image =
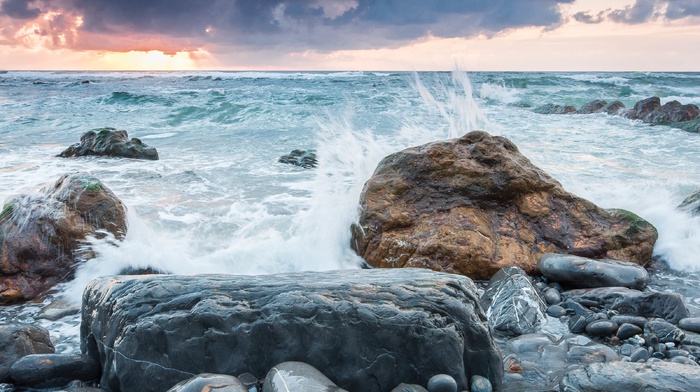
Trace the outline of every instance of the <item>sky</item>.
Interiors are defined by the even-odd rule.
[[[0,0],[0,70],[389,70],[400,71],[461,69],[476,71],[700,71],[700,0]]]

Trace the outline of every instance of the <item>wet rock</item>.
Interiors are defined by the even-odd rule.
[[[203,373],[186,380],[182,381],[171,388],[166,392],[248,392],[248,388],[237,378],[229,375],[214,374],[208,373]]]
[[[680,320],[678,324],[680,328],[684,329],[685,330],[697,333],[700,333],[700,317],[692,317],[688,318],[685,318]]]
[[[107,389],[144,392],[165,390],[180,381],[200,373],[237,374],[249,372],[260,378],[277,364],[289,360],[301,360],[316,368],[345,390],[370,392],[390,390],[401,382],[425,385],[432,374],[450,374],[462,388],[471,376],[477,374],[488,377],[495,386],[500,383],[502,371],[500,356],[490,335],[485,316],[478,303],[476,287],[469,278],[421,269],[368,269],[350,271],[314,272],[260,276],[215,275],[193,276],[164,275],[104,277],[93,280],[84,291],[81,330],[81,349],[101,362],[103,371],[100,385]],[[146,377],[155,380],[144,386],[141,381]]]
[[[622,362],[593,364],[568,372],[561,380],[559,385],[560,391],[640,391],[644,392],[661,391],[695,391],[700,383],[700,374],[695,367],[666,362],[644,363]]]
[[[700,345],[700,334],[688,331],[687,332],[686,330],[685,337],[682,342],[683,345]]]
[[[624,117],[631,119],[638,119],[640,120],[661,106],[659,97],[651,97],[637,102],[634,107],[623,114]]]
[[[612,349],[602,344],[594,343],[590,343],[586,345],[572,347],[567,354],[567,361],[572,364],[581,364],[583,365],[592,363],[607,362],[611,362],[616,360],[619,358],[617,353]]]
[[[629,344],[626,343],[626,344],[621,345],[619,351],[620,355],[629,356],[634,352],[635,348],[633,345]]]
[[[298,166],[305,168],[312,168],[316,167],[318,163],[316,154],[314,149],[308,151],[296,149],[287,154],[280,157],[278,161],[280,163],[290,164]]]
[[[571,332],[574,333],[580,333],[584,332],[586,327],[588,323],[585,318],[585,317],[578,315],[574,315],[576,316],[571,317],[568,322],[568,326]]]
[[[540,257],[538,264],[539,271],[550,280],[575,288],[610,287],[618,286],[639,289],[643,289],[649,281],[649,275],[644,267],[630,262],[607,259],[601,260],[595,260],[578,256],[547,253]]]
[[[651,320],[645,325],[644,332],[645,334],[654,334],[662,344],[663,343],[672,342],[677,344],[682,342],[686,334],[680,329],[674,325],[663,320]]]
[[[700,117],[693,120],[677,123],[670,123],[666,124],[666,125],[683,130],[687,132],[700,133]]]
[[[314,391],[342,392],[346,390],[340,388],[322,373],[311,365],[301,362],[292,362],[279,363],[268,372],[263,385],[262,392]]]
[[[78,249],[87,236],[104,237],[106,231],[120,239],[127,231],[124,205],[102,182],[87,173],[73,173],[64,175],[57,181],[44,187],[36,193],[19,195],[11,198],[6,202],[0,216],[0,303],[32,299],[57,283],[72,278],[76,264],[88,256],[86,248]]]
[[[262,381],[257,378],[257,377],[250,373],[246,372],[237,376],[238,380],[243,383],[247,390],[252,390],[250,389],[256,388],[253,392],[260,391],[262,387]]]
[[[643,332],[642,328],[636,325],[628,323],[623,323],[619,328],[616,335],[620,340],[624,340],[634,336],[642,334]]]
[[[60,298],[55,300],[41,309],[37,317],[44,319],[54,321],[58,320],[64,317],[78,314],[80,311],[79,305],[74,304]]]
[[[361,195],[359,225],[354,225],[352,231],[352,247],[371,265],[377,267],[420,267],[465,275],[477,279],[490,279],[501,267],[518,266],[530,274],[537,273],[537,262],[542,254],[552,252],[573,254],[593,258],[609,258],[644,263],[650,259],[657,234],[652,225],[632,213],[620,210],[604,210],[565,191],[560,184],[534,165],[507,139],[476,130],[461,138],[437,142],[407,149],[384,158],[366,184]]]
[[[624,110],[625,106],[622,102],[618,101],[613,101],[605,106],[602,110],[604,112],[608,114],[609,115],[617,115],[621,114]]]
[[[426,389],[419,385],[413,384],[408,384],[402,383],[392,390],[391,392],[428,392]]]
[[[602,308],[617,311],[622,315],[637,316],[649,318],[661,318],[676,325],[682,319],[688,317],[689,313],[683,301],[683,297],[679,294],[655,292],[643,292],[622,287],[608,287],[603,288],[571,290],[563,293],[563,297],[576,301],[587,300],[592,301]]]
[[[492,277],[481,300],[482,308],[486,309],[489,325],[493,330],[508,335],[515,336],[532,332],[538,326],[545,322],[546,318],[545,314],[546,308],[536,289],[529,278],[522,269],[515,267],[508,267],[500,270]]]
[[[444,374],[439,374],[430,378],[427,385],[428,392],[458,392],[458,387],[457,382],[450,375]]]
[[[558,105],[554,104],[546,104],[533,109],[533,112],[541,114],[567,114],[576,112],[576,108],[572,106],[567,105],[567,106]]]
[[[559,303],[561,300],[560,292],[557,290],[552,288],[548,288],[544,293],[543,298],[547,304],[552,305]]]
[[[586,325],[585,331],[588,335],[593,336],[608,336],[612,335],[616,332],[619,327],[616,323],[608,320],[596,320]]]
[[[575,112],[575,114],[590,114],[595,113],[602,112],[607,105],[607,102],[603,100],[594,100],[587,103]]]
[[[23,357],[13,364],[10,371],[10,375],[17,386],[36,388],[54,388],[64,386],[73,380],[91,381],[99,378],[101,371],[98,361],[91,357],[84,355],[37,354],[36,354],[32,354]]]
[[[650,356],[649,351],[644,347],[640,347],[636,349],[635,349],[630,356],[630,361],[633,362],[646,361]]]
[[[640,328],[643,329],[648,321],[648,319],[644,317],[631,316],[623,315],[616,315],[611,317],[611,321],[613,321],[620,325],[627,323],[635,325]]]
[[[69,147],[58,155],[61,157],[103,156],[150,160],[158,160],[159,157],[156,149],[145,144],[139,138],[133,138],[129,140],[127,131],[108,127],[88,131],[81,136],[80,142]]]
[[[700,190],[699,190],[690,195],[677,207],[683,210],[689,211],[691,215],[695,216],[700,215]]]
[[[695,119],[700,115],[700,109],[695,104],[688,104],[684,105],[677,101],[674,100],[669,102],[649,113],[642,118],[642,121],[654,124],[660,124],[678,122],[683,122]]]
[[[11,367],[16,361],[25,356],[33,354],[41,354],[54,353],[55,349],[50,339],[49,333],[45,328],[31,325],[4,325],[0,324],[0,383],[5,383],[10,381],[9,376]]]
[[[566,310],[562,307],[558,305],[552,305],[547,308],[546,312],[549,316],[557,318],[561,317],[566,315]]]
[[[493,388],[490,382],[487,378],[480,376],[476,375],[471,378],[470,385],[470,392],[492,392]]]

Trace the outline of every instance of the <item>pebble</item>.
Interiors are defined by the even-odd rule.
[[[627,323],[635,325],[641,328],[645,328],[644,327],[648,321],[646,318],[637,316],[618,315],[611,317],[611,320],[621,325]]]
[[[592,336],[608,336],[614,334],[618,329],[618,325],[612,321],[606,320],[596,320],[586,325],[585,329],[586,333]]]
[[[673,350],[669,350],[668,353],[669,357],[672,358],[679,356],[684,356],[686,357],[690,355],[690,352],[685,350],[679,349],[671,349]]]
[[[661,353],[665,355],[668,350],[668,347],[664,344],[660,343],[655,347],[655,351]]]
[[[568,324],[569,328],[572,333],[582,333],[585,329],[587,324],[588,324],[585,318],[581,316],[577,315],[575,316],[574,316],[570,319]]]
[[[547,308],[547,314],[552,317],[558,318],[566,315],[566,310],[562,307],[558,305],[552,305]]]
[[[619,351],[620,355],[630,356],[634,350],[635,348],[633,345],[629,344],[626,343],[621,346]]]
[[[620,340],[624,340],[643,333],[643,330],[638,326],[634,324],[628,323],[622,323],[619,328],[616,335]]]
[[[561,302],[561,297],[559,293],[556,289],[550,288],[548,288],[544,293],[543,297],[544,299],[548,305],[554,305],[560,302]]]
[[[671,362],[673,362],[682,364],[698,366],[698,364],[694,361],[687,357],[682,356],[679,356],[671,358]]]
[[[684,329],[685,330],[697,333],[700,333],[700,317],[693,317],[689,318],[685,318],[680,320],[678,324],[680,328]]]
[[[660,359],[664,359],[665,357],[665,355],[663,353],[659,352],[655,352],[650,356],[653,358]]]
[[[446,374],[438,374],[430,378],[427,385],[427,390],[430,392],[457,392],[458,388],[457,384],[454,378]]]
[[[476,375],[471,377],[470,388],[470,392],[492,392],[493,388],[492,385],[488,379],[482,376]]]
[[[641,348],[638,348],[631,354],[630,359],[631,362],[640,362],[640,361],[649,359],[649,353],[647,349],[645,348],[639,347]]]

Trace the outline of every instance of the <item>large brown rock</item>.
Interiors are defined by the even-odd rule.
[[[65,174],[57,181],[44,187],[35,194],[22,194],[6,201],[0,214],[0,302],[9,302],[34,298],[45,290],[62,281],[72,277],[76,263],[80,260],[78,248],[88,235],[103,236],[105,230],[120,239],[126,232],[126,222],[125,209],[120,200],[99,180],[86,173]]]
[[[566,253],[592,258],[607,258],[644,263],[650,260],[657,233],[651,224],[631,213],[620,210],[604,210],[590,202],[566,192],[559,183],[529,161],[509,139],[477,131],[458,139],[432,143],[407,149],[384,158],[366,184],[361,195],[359,224],[353,226],[352,247],[371,265],[377,267],[420,267],[466,275],[475,279],[488,279],[501,268],[514,265],[530,273],[537,273],[537,260],[546,252]]]

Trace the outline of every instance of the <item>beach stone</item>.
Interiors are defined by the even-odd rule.
[[[166,390],[178,382],[200,373],[239,374],[247,371],[260,378],[280,362],[300,360],[316,368],[343,389],[370,392],[390,390],[400,383],[426,385],[431,374],[450,374],[462,388],[471,376],[478,374],[489,378],[494,386],[499,385],[503,372],[500,357],[477,298],[477,288],[469,278],[422,269],[366,269],[257,276],[219,275],[168,275],[97,277],[84,290],[81,329],[81,350],[99,361],[103,370],[100,384],[104,389],[145,392]],[[145,377],[152,381],[143,385]]]
[[[543,298],[548,305],[553,305],[558,303],[561,302],[561,297],[559,291],[555,289],[551,288],[548,288],[544,293]]]
[[[127,131],[108,127],[88,131],[81,136],[80,142],[69,147],[58,155],[61,157],[104,156],[151,160],[158,160],[159,157],[156,149],[145,144],[139,138],[133,138],[129,140]]]
[[[636,325],[628,323],[624,323],[620,325],[616,335],[620,340],[624,340],[634,336],[642,334],[643,332],[642,328]]]
[[[625,324],[632,324],[643,329],[648,321],[648,319],[644,317],[633,316],[621,315],[616,315],[611,317],[611,321],[613,321],[620,325]]]
[[[208,373],[203,373],[186,380],[180,382],[166,391],[169,392],[249,392],[248,388],[237,378],[229,375],[214,374]]]
[[[316,154],[314,149],[309,151],[296,149],[292,151],[291,150],[290,154],[284,155],[279,158],[278,162],[283,163],[290,164],[298,166],[305,168],[312,168],[316,167],[318,163]]]
[[[409,384],[401,383],[395,388],[390,391],[393,392],[428,392],[427,389],[426,389],[419,385],[415,384]]]
[[[626,343],[621,346],[620,347],[619,351],[620,355],[629,356],[630,356],[635,349],[635,348],[633,345]]]
[[[351,246],[373,267],[419,267],[465,275],[475,279],[489,279],[502,267],[517,266],[529,274],[537,274],[537,262],[544,253],[550,252],[574,254],[592,258],[610,258],[643,264],[650,260],[657,233],[653,226],[630,212],[619,210],[604,210],[585,200],[566,192],[558,182],[531,163],[510,140],[475,130],[460,138],[413,147],[385,157],[365,185],[361,195],[359,224],[353,225]]]
[[[609,115],[618,115],[624,112],[625,107],[624,103],[623,103],[619,101],[613,101],[605,106],[602,110],[604,112],[608,114]]]
[[[76,304],[71,303],[66,300],[58,298],[47,305],[40,310],[38,317],[44,319],[54,321],[58,320],[64,317],[69,316],[75,315],[80,313],[80,306]]]
[[[567,114],[576,112],[576,108],[572,106],[568,105],[545,104],[534,109],[533,108],[533,112],[541,114]]]
[[[661,343],[673,342],[677,344],[682,342],[686,334],[680,329],[674,325],[666,321],[656,319],[658,320],[651,320],[645,325],[644,330],[645,335],[652,334],[656,336]]]
[[[609,336],[614,334],[617,330],[619,326],[615,323],[611,321],[607,320],[596,320],[586,325],[585,330],[588,335],[595,336]]]
[[[25,356],[33,354],[43,354],[54,353],[55,349],[50,339],[49,332],[44,328],[39,326],[18,324],[12,325],[0,324],[0,383],[6,383],[12,381],[9,377],[11,367],[16,361]]]
[[[583,365],[592,363],[603,362],[611,362],[619,359],[618,355],[613,349],[602,344],[592,342],[585,345],[579,345],[571,347],[567,354],[567,362],[571,364],[579,364]]]
[[[687,357],[683,356],[675,356],[677,357],[672,357],[670,360],[671,362],[676,363],[693,366],[698,366],[697,362]]]
[[[517,267],[508,267],[500,270],[492,277],[481,299],[482,308],[486,310],[489,325],[491,329],[507,335],[514,336],[530,333],[538,326],[546,321],[546,308],[543,301],[539,296],[538,291],[533,285],[530,279],[523,270]]]
[[[638,101],[633,108],[625,112],[623,116],[630,119],[642,119],[660,107],[661,107],[660,98],[658,97],[651,97],[646,99]]]
[[[578,256],[547,253],[539,258],[538,267],[539,271],[550,280],[555,281],[570,287],[577,288],[608,287],[619,286],[637,289],[643,289],[649,281],[649,275],[645,268],[634,263],[609,259],[601,260],[595,260]]]
[[[572,290],[562,293],[563,298],[579,302],[586,300],[593,302],[599,307],[619,312],[620,314],[650,318],[661,318],[671,323],[676,324],[682,319],[689,316],[689,312],[684,303],[681,295],[672,293],[652,292],[643,292],[623,287],[607,287],[603,288],[585,289]]]
[[[276,365],[268,372],[263,385],[262,392],[280,392],[303,391],[317,391],[340,392],[346,391],[340,388],[321,372],[312,366],[306,363],[294,361],[288,361]]]
[[[472,377],[470,383],[470,392],[492,392],[493,388],[490,382],[487,378],[480,376],[476,375]]]
[[[642,121],[654,124],[659,124],[690,121],[700,116],[700,108],[693,104],[682,105],[679,101],[674,100],[669,102],[649,113],[642,118]]]
[[[564,375],[559,384],[559,391],[638,391],[642,392],[665,391],[695,391],[700,383],[700,373],[693,367],[670,362],[638,363],[617,361],[619,362],[593,364],[573,370]]]
[[[633,362],[638,362],[640,361],[649,359],[650,356],[648,351],[645,347],[641,347],[636,349],[635,349],[630,356],[630,361]]]
[[[590,114],[595,113],[602,112],[607,105],[607,102],[603,100],[594,100],[587,103],[575,112],[575,114]]]
[[[84,355],[38,354],[32,354],[23,357],[13,364],[10,371],[10,375],[16,385],[24,387],[39,388],[51,388],[62,387],[74,380],[78,380],[89,381],[98,379],[101,372],[99,362],[90,356]]]
[[[688,317],[690,318],[685,318],[680,320],[678,324],[680,328],[691,332],[700,333],[700,317]]]
[[[261,385],[261,381],[257,377],[252,374],[248,372],[241,374],[237,376],[237,378],[246,388],[248,390],[255,388],[258,390],[262,387]]]
[[[445,374],[438,374],[430,378],[428,382],[427,387],[428,392],[458,392],[458,387],[457,383],[454,378],[449,375]]]
[[[566,315],[566,310],[562,307],[558,305],[552,305],[547,308],[546,312],[549,316],[557,318],[561,317]]]
[[[83,242],[87,236],[104,237],[104,230],[121,239],[127,231],[125,208],[120,200],[99,180],[87,173],[79,172],[63,175],[54,183],[46,185],[37,192],[11,197],[5,202],[0,218],[0,301],[4,303],[32,299],[56,284],[72,278],[77,263],[89,256],[89,248],[85,248]]]
[[[568,326],[571,332],[574,333],[580,333],[584,332],[586,327],[588,323],[585,318],[585,317],[578,315],[576,315],[569,319]]]

